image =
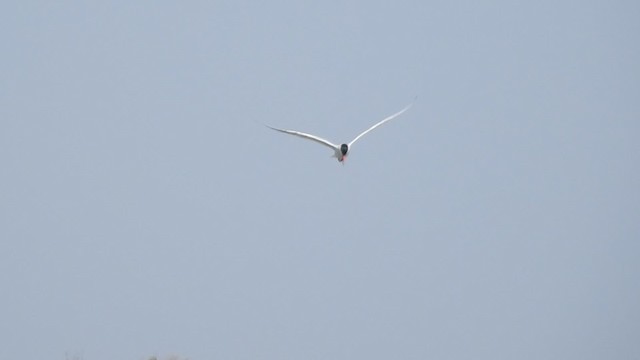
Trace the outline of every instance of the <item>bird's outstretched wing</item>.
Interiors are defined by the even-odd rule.
[[[339,150],[339,146],[336,145],[324,139],[317,136],[297,131],[280,129],[265,125],[267,127],[273,130],[288,134],[294,135],[306,139],[311,140],[324,145],[333,149],[334,150]]]
[[[398,112],[388,117],[377,123],[365,131],[360,134],[349,143],[348,146],[351,147],[353,143],[354,143],[363,136],[365,135],[374,129],[388,121],[393,119],[400,115],[410,108],[413,104],[413,102]]]

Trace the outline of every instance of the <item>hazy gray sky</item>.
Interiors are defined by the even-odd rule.
[[[0,5],[0,155],[2,171],[0,191],[0,359],[64,359],[65,354],[81,354],[84,359],[138,359],[171,353],[199,359],[640,359],[640,40],[640,4],[636,1],[346,1],[274,1],[259,5],[240,1],[160,2],[9,1]],[[336,142],[348,141],[372,124],[407,105],[417,95],[414,108],[360,140],[344,167],[334,160],[328,148],[268,130],[261,123],[315,133]]]

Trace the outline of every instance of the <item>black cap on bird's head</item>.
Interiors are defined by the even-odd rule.
[[[343,156],[347,154],[348,150],[348,145],[346,144],[342,144],[340,148],[341,153]]]

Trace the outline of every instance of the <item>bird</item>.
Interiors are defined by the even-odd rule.
[[[334,150],[332,157],[337,158],[338,162],[344,164],[345,161],[351,150],[354,143],[368,133],[386,122],[391,120],[397,117],[409,109],[414,104],[412,102],[401,110],[385,118],[361,133],[348,143],[344,143],[337,145],[325,139],[318,136],[298,131],[281,129],[265,125],[267,127],[273,130],[287,134],[294,135],[306,139],[311,140],[328,147]]]

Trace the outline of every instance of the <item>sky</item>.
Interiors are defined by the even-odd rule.
[[[0,4],[0,334],[2,359],[147,359],[151,356],[199,359],[640,359],[640,40],[640,3],[633,1],[285,1],[92,2],[8,1]],[[417,97],[412,109],[360,139],[342,166],[324,146],[269,130],[263,124],[313,133],[338,143],[347,142],[369,126],[409,104]]]

